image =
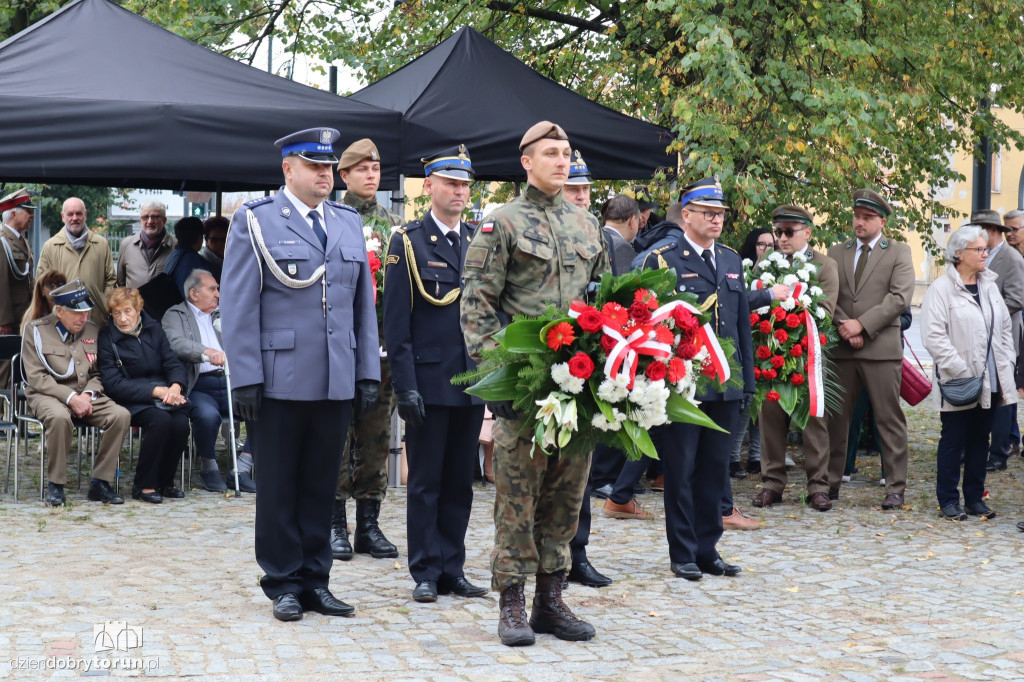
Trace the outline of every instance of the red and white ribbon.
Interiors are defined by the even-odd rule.
[[[715,374],[723,384],[729,380],[731,372],[727,358],[710,323],[706,323],[698,331],[696,335],[698,347],[702,346],[708,349],[710,361],[715,370]],[[696,307],[684,301],[673,301],[658,308],[652,315],[652,322],[657,323],[667,319],[675,308],[680,307],[699,317],[700,312]]]
[[[815,417],[825,417],[825,411],[824,388],[821,345],[818,329],[811,313],[805,308],[804,312],[806,331],[808,336],[807,359],[807,375],[809,395],[809,415]]]

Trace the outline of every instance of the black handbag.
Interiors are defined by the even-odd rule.
[[[938,381],[942,401],[956,407],[971,405],[980,401],[983,389],[984,375],[988,365],[988,357],[991,347],[994,318],[994,311],[990,300],[991,322],[988,329],[988,342],[985,357],[985,367],[980,376],[952,379],[943,382],[939,378],[938,368],[936,366],[936,377]]]
[[[180,405],[170,405],[166,404],[159,398],[153,398],[152,400],[155,407],[164,411],[172,412],[188,406],[188,402]],[[124,366],[119,354],[115,340],[111,338],[111,346],[113,350],[117,366],[126,379],[133,379]]]

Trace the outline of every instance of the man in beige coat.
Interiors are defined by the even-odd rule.
[[[94,305],[88,318],[101,328],[107,322],[106,299],[108,292],[114,288],[116,279],[111,250],[105,238],[89,230],[86,223],[87,214],[85,206],[81,199],[73,197],[63,203],[61,214],[65,227],[45,242],[41,252],[37,272],[53,269],[64,274],[68,281],[79,279],[85,286]]]
[[[888,239],[881,233],[893,208],[879,195],[868,188],[854,192],[853,226],[856,239],[832,246],[828,255],[838,263],[839,290],[834,319],[841,340],[833,352],[842,407],[839,414],[829,415],[828,428],[830,436],[829,497],[837,500],[846,459],[849,424],[854,407],[862,388],[866,388],[875,416],[882,447],[886,494],[881,509],[892,510],[903,507],[908,467],[908,454],[906,420],[900,404],[901,367],[903,354],[899,318],[910,304],[915,280],[910,248],[906,244]]]
[[[805,208],[793,205],[777,207],[772,215],[774,226],[780,249],[788,259],[804,255],[808,262],[817,266],[818,283],[825,296],[823,304],[829,315],[834,313],[839,287],[837,263],[832,259],[810,248],[808,243],[813,227],[813,215]],[[763,489],[753,500],[754,507],[769,507],[780,501],[787,482],[786,463],[786,441],[788,426],[786,413],[778,403],[766,401],[762,405],[759,416],[761,439],[761,465]],[[803,447],[807,480],[807,505],[821,512],[831,510],[832,504],[827,493],[829,486],[829,438],[825,419],[811,416],[808,420],[803,432]]]
[[[176,238],[166,230],[167,217],[165,204],[157,200],[146,200],[140,207],[140,216],[141,230],[123,240],[120,245],[116,276],[116,287],[140,288],[158,275],[164,272],[164,265],[177,243]]]

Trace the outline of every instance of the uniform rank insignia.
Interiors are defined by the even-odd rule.
[[[290,217],[291,213],[291,209],[287,207],[282,207],[281,212],[284,217]]]
[[[427,261],[427,266],[430,267],[447,268],[448,264],[444,262],[431,261]]]
[[[493,230],[493,223],[485,223],[481,226],[480,231],[483,233],[491,233]]]
[[[397,255],[388,255],[385,264],[388,265],[398,264],[400,261],[400,257]]]
[[[696,273],[689,273],[685,274],[680,274],[679,277],[680,279],[684,279],[697,277],[700,276]]]
[[[739,278],[739,274],[737,273],[726,273],[727,278],[732,279],[737,279]]]

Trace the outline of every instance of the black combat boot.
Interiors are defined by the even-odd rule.
[[[584,641],[592,639],[597,633],[592,626],[574,615],[562,599],[562,593],[564,572],[549,574],[537,574],[537,584],[529,623],[535,633],[552,634],[560,639],[570,641]]]
[[[535,644],[535,635],[526,618],[524,584],[520,583],[507,588],[501,591],[499,600],[500,612],[498,624],[498,634],[503,645],[510,646],[526,646]]]
[[[355,531],[354,548],[356,553],[369,554],[374,558],[394,558],[398,557],[397,547],[388,541],[378,526],[378,519],[380,507],[380,501],[368,499],[358,499],[357,504],[357,523]]]
[[[334,512],[332,516],[331,539],[331,548],[334,559],[347,561],[352,559],[353,555],[353,549],[350,543],[347,524],[345,500],[335,500],[334,505]]]

